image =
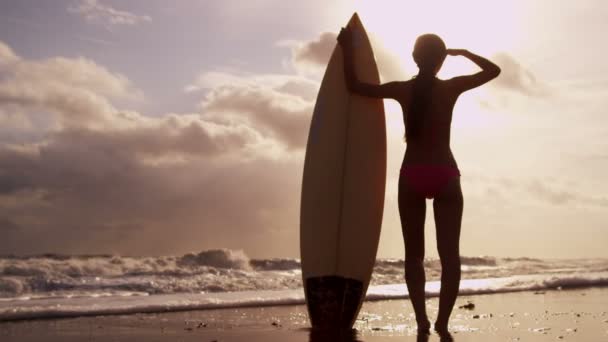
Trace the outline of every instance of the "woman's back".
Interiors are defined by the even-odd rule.
[[[454,107],[459,94],[453,85],[452,80],[442,80],[435,78],[432,83],[428,104],[423,112],[413,114],[421,116],[418,118],[420,125],[417,136],[408,138],[406,153],[404,159],[404,165],[423,164],[439,164],[456,166],[456,162],[452,154],[450,147],[450,140],[452,115]],[[402,95],[396,99],[402,106],[404,122],[407,127],[407,119],[411,112],[412,103],[414,99],[414,93],[413,89],[416,78],[402,83],[403,90]]]

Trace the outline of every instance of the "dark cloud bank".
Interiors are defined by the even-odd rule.
[[[93,62],[81,59],[56,59],[32,61],[19,58],[5,44],[0,51],[12,60],[0,67],[0,119],[3,125],[0,137],[0,228],[3,237],[0,242],[0,254],[57,252],[77,253],[165,254],[221,247],[244,249],[254,255],[293,254],[297,246],[298,201],[301,155],[311,103],[302,97],[262,86],[251,88],[245,85],[213,90],[205,97],[203,113],[166,115],[162,118],[150,118],[135,112],[118,110],[112,104],[113,100],[128,97],[137,92],[123,76],[114,74]],[[269,253],[268,245],[275,245]]]

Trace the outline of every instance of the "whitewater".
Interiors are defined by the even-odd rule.
[[[26,257],[12,256],[0,257],[0,321],[109,314],[125,314],[187,310],[297,304],[304,303],[299,259],[251,259],[241,251],[219,249],[186,254],[181,256],[133,257],[110,255],[96,255],[74,256],[52,254]],[[516,291],[536,291],[585,287],[608,287],[608,259],[558,259],[462,257],[462,271],[461,294],[493,294]],[[407,298],[408,294],[404,281],[404,261],[400,259],[378,259],[365,300]],[[428,282],[425,288],[429,296],[438,296],[441,267],[438,259],[426,259],[425,265]]]

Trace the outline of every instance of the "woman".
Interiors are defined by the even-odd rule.
[[[453,109],[459,94],[482,85],[500,75],[500,68],[489,60],[463,49],[447,49],[441,38],[433,34],[421,35],[416,41],[413,52],[413,57],[420,71],[412,80],[375,85],[359,82],[354,69],[352,54],[352,34],[350,29],[343,29],[337,39],[343,48],[345,77],[348,90],[362,96],[396,99],[400,104],[403,111],[407,146],[400,173],[398,202],[406,253],[405,260],[405,277],[410,297],[415,312],[419,333],[429,333],[430,323],[425,309],[424,232],[426,205],[425,198],[434,198],[433,205],[436,229],[438,251],[442,267],[439,312],[433,328],[438,332],[448,334],[448,321],[457,296],[461,276],[459,248],[459,242],[463,205],[459,170],[450,148],[450,127]],[[457,77],[447,80],[435,78],[447,55],[466,57],[483,70],[475,74]]]

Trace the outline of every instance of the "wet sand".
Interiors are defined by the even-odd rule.
[[[320,342],[340,340],[334,337],[330,338],[311,335],[305,305],[257,308],[230,309],[114,316],[84,317],[67,319],[35,320],[0,323],[0,341],[118,341],[195,341],[199,342],[224,341],[268,341]],[[523,292],[459,297],[450,324],[453,341],[608,341],[608,289],[600,288],[538,292]],[[392,341],[441,341],[435,333],[428,337],[416,335],[415,323],[410,304],[407,300],[365,302],[356,325],[357,338],[346,338],[342,340],[371,342]],[[438,303],[435,297],[426,302],[431,319],[435,317]],[[470,302],[474,304],[473,309],[459,308]]]

